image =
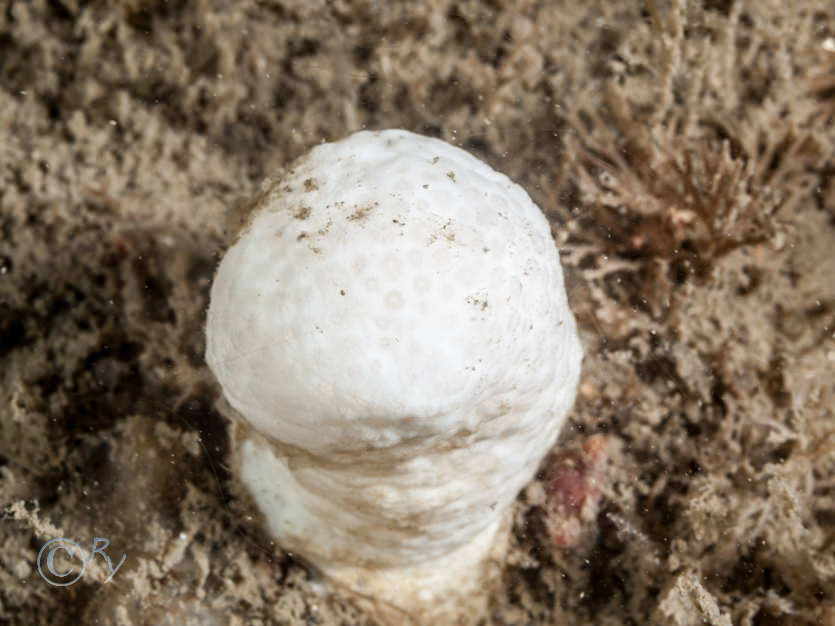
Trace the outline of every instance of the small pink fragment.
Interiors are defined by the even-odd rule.
[[[545,481],[546,500],[545,507],[545,524],[554,543],[560,547],[576,546],[582,536],[583,524],[593,521],[596,516],[601,493],[600,487],[606,464],[606,450],[607,442],[604,436],[597,434],[588,438],[581,447],[564,453],[552,463],[546,474]]]

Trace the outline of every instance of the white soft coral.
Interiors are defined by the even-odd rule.
[[[239,446],[240,471],[280,544],[303,555],[330,576],[411,611],[446,594],[478,584],[480,568],[505,511],[554,442],[575,395],[582,353],[573,317],[567,303],[559,259],[546,219],[522,188],[466,152],[444,142],[400,130],[357,133],[342,141],[317,146],[265,195],[238,240],[226,254],[213,284],[207,328],[207,360],[230,403],[247,421]]]

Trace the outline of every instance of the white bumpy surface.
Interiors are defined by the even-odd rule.
[[[213,285],[207,325],[207,359],[229,402],[251,427],[239,445],[240,471],[280,544],[307,557],[324,572],[376,588],[362,572],[404,571],[423,600],[463,582],[462,568],[477,569],[506,510],[554,442],[576,392],[582,354],[574,320],[567,303],[559,258],[545,217],[522,188],[465,151],[438,140],[399,130],[357,133],[344,140],[315,147],[264,195],[240,237],[223,258]]]

